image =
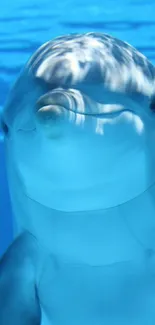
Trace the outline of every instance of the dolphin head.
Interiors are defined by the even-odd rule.
[[[24,196],[49,208],[64,211],[79,211],[96,210],[114,207],[134,198],[143,192],[155,182],[155,174],[153,166],[155,159],[155,130],[154,67],[146,58],[135,49],[126,43],[105,34],[89,33],[81,35],[77,34],[64,36],[48,42],[41,46],[29,60],[11,91],[2,116],[4,128],[9,180],[12,194],[19,185],[15,200],[17,200],[20,190]]]

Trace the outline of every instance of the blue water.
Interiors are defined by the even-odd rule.
[[[16,78],[22,67],[33,52],[44,42],[54,37],[72,32],[80,32],[97,31],[109,33],[132,44],[148,57],[150,61],[155,62],[155,19],[154,15],[155,9],[155,0],[104,0],[100,1],[94,0],[81,0],[77,1],[67,0],[55,1],[43,0],[19,1],[8,0],[2,2],[0,10],[0,109],[2,108],[7,97],[10,86]],[[1,139],[0,144],[0,255],[5,251],[12,239],[12,216],[6,175],[3,142]]]

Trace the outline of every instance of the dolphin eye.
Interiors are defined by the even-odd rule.
[[[4,135],[7,136],[9,132],[9,129],[7,125],[4,121],[3,119],[1,122],[1,128]]]
[[[150,107],[151,111],[155,112],[155,99],[153,99],[150,105]]]

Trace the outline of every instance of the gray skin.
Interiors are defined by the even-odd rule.
[[[9,185],[14,215],[14,240],[0,262],[0,325],[7,325],[89,325],[117,325],[152,325],[155,321],[155,283],[153,279],[155,242],[154,237],[155,221],[153,216],[155,212],[155,151],[154,147],[155,135],[155,70],[152,64],[138,51],[126,43],[105,34],[94,33],[63,36],[48,42],[39,48],[26,65],[11,91],[2,115],[2,124],[4,132]]]

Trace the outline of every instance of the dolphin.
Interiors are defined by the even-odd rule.
[[[144,56],[129,44],[106,34],[89,32],[84,34],[72,34],[59,37],[44,44],[29,59],[11,90],[2,113],[1,121],[4,137],[9,187],[14,217],[14,240],[2,258],[0,265],[0,325],[94,325],[98,324],[113,325],[119,324],[128,325],[152,325],[155,321],[155,186],[155,68]]]

